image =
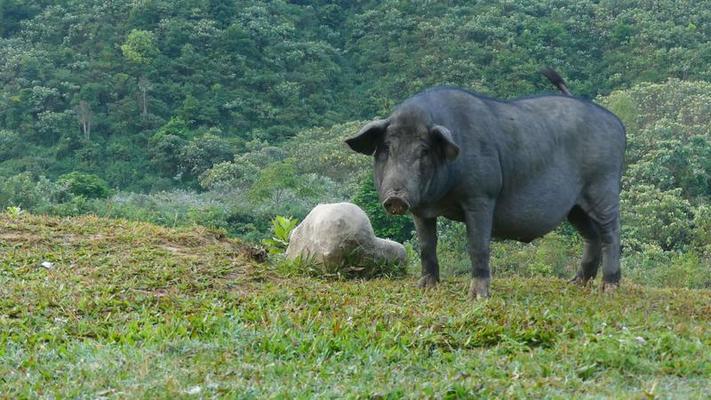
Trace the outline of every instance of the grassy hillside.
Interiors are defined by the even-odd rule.
[[[495,278],[492,298],[484,303],[466,301],[466,278],[449,277],[438,289],[424,293],[416,289],[414,276],[398,280],[338,281],[279,275],[269,264],[257,263],[250,247],[203,228],[172,230],[147,224],[87,217],[63,219],[3,213],[0,221],[0,397],[176,398],[225,396],[242,398],[291,397],[414,398],[430,397],[569,398],[703,398],[711,389],[711,290],[655,289],[628,284],[611,296],[549,278]],[[54,263],[50,269],[40,266],[43,261]]]

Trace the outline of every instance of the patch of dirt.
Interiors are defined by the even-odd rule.
[[[189,256],[191,255],[187,250],[186,248],[173,246],[169,244],[163,243],[159,245],[161,246],[160,247],[176,255],[183,256]]]
[[[61,234],[57,233],[56,235],[50,234],[41,235],[30,232],[0,232],[0,240],[3,240],[11,242],[23,242],[21,243],[44,241],[56,239],[56,241],[69,242],[76,242],[82,240],[99,241],[112,240],[112,237],[101,234],[88,235],[66,234]]]
[[[156,245],[174,254],[184,256],[189,256],[194,255],[196,249],[208,245],[218,245],[228,252],[255,262],[262,263],[267,261],[268,255],[265,249],[260,247],[242,243],[227,238],[208,240],[193,240],[187,243],[180,240],[173,240],[166,238],[162,238]]]
[[[160,298],[172,295],[175,295],[179,292],[174,288],[160,288],[151,290],[139,289],[130,289],[130,292],[139,293],[145,295],[150,295],[155,297]]]
[[[4,242],[23,245],[30,244],[46,243],[48,242],[47,238],[36,234],[23,232],[5,232],[0,234],[0,242]]]
[[[268,253],[264,248],[260,247],[244,246],[246,248],[242,250],[248,255],[248,257],[252,260],[259,263],[263,263],[267,261],[268,257]]]
[[[5,232],[0,234],[0,240],[13,241],[30,241],[39,239],[38,235],[23,233],[11,233]]]

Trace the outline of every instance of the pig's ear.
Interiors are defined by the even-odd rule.
[[[354,151],[367,155],[372,155],[375,151],[377,144],[384,133],[390,121],[384,119],[373,121],[367,124],[353,137],[346,140],[347,145]]]
[[[448,161],[451,161],[457,158],[460,150],[458,145],[455,143],[451,133],[446,127],[439,125],[434,125],[431,131],[434,136],[436,141],[440,143],[443,147],[445,156]]]

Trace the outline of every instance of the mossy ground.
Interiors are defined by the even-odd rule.
[[[610,296],[593,289],[576,287],[556,279],[494,278],[491,300],[475,303],[466,299],[467,279],[449,276],[437,289],[423,292],[415,288],[415,278],[342,281],[280,275],[271,266],[252,261],[250,248],[217,232],[198,228],[171,230],[147,224],[90,217],[60,219],[41,216],[0,214],[0,397],[15,398],[310,398],[315,397],[338,398],[706,398],[711,391],[711,290],[657,289],[627,284]],[[50,269],[39,266],[44,260],[54,264]]]

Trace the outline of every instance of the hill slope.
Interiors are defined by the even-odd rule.
[[[711,390],[711,290],[656,289],[627,285],[610,297],[554,279],[494,279],[492,300],[472,304],[466,300],[466,279],[449,277],[438,289],[424,293],[416,289],[413,280],[332,281],[279,276],[268,265],[253,262],[249,247],[202,228],[172,230],[147,224],[87,217],[66,219],[0,213],[0,393],[11,398],[29,397],[156,398],[234,396],[242,398],[287,397],[431,397],[464,398],[472,396],[517,398],[530,397],[648,397],[701,398]],[[42,261],[54,263],[51,268],[40,267]]]

